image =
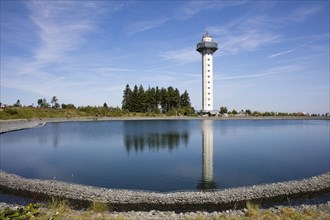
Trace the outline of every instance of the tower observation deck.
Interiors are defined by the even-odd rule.
[[[203,36],[201,41],[197,45],[197,49],[196,49],[202,56],[202,112],[205,113],[210,113],[214,110],[213,105],[213,53],[218,50],[218,45],[209,34],[206,30],[206,32]]]

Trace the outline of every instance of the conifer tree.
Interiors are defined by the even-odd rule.
[[[127,84],[125,89],[123,93],[124,93],[123,96],[122,105],[122,109],[125,110],[131,111],[131,105],[130,101],[131,103],[132,90],[130,88],[129,84]]]
[[[174,91],[173,103],[173,107],[177,109],[178,108],[180,108],[180,93],[178,89],[176,87]]]
[[[137,112],[146,112],[148,103],[147,102],[147,98],[145,92],[145,91],[142,85],[139,86],[138,97],[138,99],[139,103],[138,101],[139,111]]]
[[[140,112],[139,94],[139,90],[137,85],[135,85],[133,90],[132,93],[130,100],[130,106],[129,111],[134,112]]]
[[[190,98],[188,93],[186,89],[185,91],[180,97],[180,101],[181,107],[191,107]]]
[[[159,94],[161,107],[162,109],[162,113],[166,113],[168,110],[168,105],[167,90],[165,88],[161,88]]]
[[[122,109],[131,112],[152,112],[159,113],[159,106],[161,107],[162,113],[167,113],[168,111],[181,109],[179,112],[187,114],[193,112],[193,108],[191,107],[190,98],[187,90],[180,96],[180,92],[176,87],[174,90],[173,86],[169,86],[166,90],[166,88],[152,87],[149,86],[146,92],[141,84],[139,87],[135,84],[133,91],[130,88],[128,83],[123,93]]]

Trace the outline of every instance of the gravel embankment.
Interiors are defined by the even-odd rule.
[[[179,210],[183,211],[206,210],[210,211],[230,209],[236,207],[244,207],[247,201],[259,203],[282,201],[308,195],[313,195],[330,191],[330,172],[325,174],[301,180],[276,183],[246,187],[234,188],[209,192],[200,192],[195,191],[189,192],[184,192],[162,193],[141,191],[109,189],[62,182],[53,180],[44,180],[23,178],[13,174],[2,172],[0,174],[0,187],[5,193],[9,193],[31,197],[47,198],[56,197],[68,200],[72,204],[83,207],[89,206],[93,201],[97,201],[108,204],[113,210],[117,211],[134,210],[138,211],[161,210]]]
[[[21,119],[23,120],[16,120],[4,121],[0,121],[0,134],[12,131],[21,130],[25,129],[34,128],[38,127],[43,126],[47,123],[46,122],[41,120],[27,120]]]
[[[0,120],[0,134],[6,132],[25,129],[37,127],[42,126],[49,122],[59,122],[82,121],[94,121],[99,120],[97,121],[120,120],[330,120],[330,117],[323,116],[315,117],[303,117],[299,116],[293,117],[255,117],[251,116],[245,117],[199,117],[175,116],[165,116],[163,117],[93,117],[71,118],[53,118],[31,119],[4,120]]]

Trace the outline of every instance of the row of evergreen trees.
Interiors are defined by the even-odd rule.
[[[180,94],[179,90],[170,86],[166,89],[167,88],[149,87],[146,91],[141,84],[139,87],[135,85],[132,91],[128,83],[123,93],[122,109],[131,112],[144,112],[167,113],[170,111],[176,110],[180,113],[186,114],[190,114],[194,113],[194,109],[191,107],[190,98],[186,89],[184,93]]]

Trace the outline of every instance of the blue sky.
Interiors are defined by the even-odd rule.
[[[1,103],[14,104],[18,98],[25,105],[35,104],[40,97],[50,100],[52,96],[57,96],[60,103],[72,103],[76,105],[101,105],[105,102],[112,106],[121,106],[123,91],[126,84],[142,84],[146,90],[149,86],[167,87],[171,85],[178,88],[182,92],[187,88],[193,106],[197,109],[201,109],[201,56],[196,50],[196,45],[201,39],[207,24],[209,32],[218,44],[219,49],[214,55],[214,107],[227,106],[229,110],[249,109],[263,111],[325,113],[329,111],[329,1],[91,1],[1,1]]]

